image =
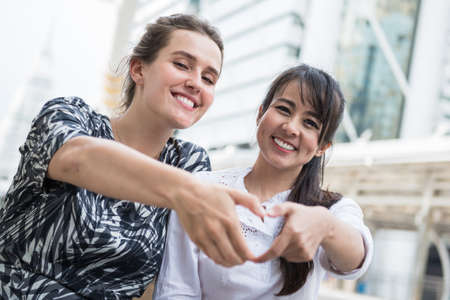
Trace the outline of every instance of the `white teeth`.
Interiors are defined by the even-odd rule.
[[[274,138],[275,143],[282,148],[290,151],[294,150],[294,147],[292,145],[288,144],[277,138]]]
[[[191,107],[194,107],[194,102],[185,97],[178,95],[177,94],[176,99]]]

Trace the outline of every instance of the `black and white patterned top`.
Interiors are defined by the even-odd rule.
[[[0,299],[125,299],[140,296],[158,272],[162,258],[166,229],[168,210],[122,200],[113,199],[69,184],[51,180],[46,175],[49,162],[53,155],[65,142],[77,136],[91,136],[114,140],[110,120],[105,116],[97,113],[80,99],[74,98],[57,98],[46,103],[34,121],[24,145],[20,147],[21,159],[18,170],[4,199],[0,201]],[[160,161],[193,172],[210,169],[210,163],[206,150],[191,143],[170,138],[161,154]]]

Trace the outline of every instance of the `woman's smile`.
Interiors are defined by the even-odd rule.
[[[287,153],[294,152],[296,149],[293,145],[277,137],[272,137],[274,143],[279,150]]]
[[[183,95],[179,93],[172,93],[172,95],[178,103],[180,103],[182,107],[190,111],[194,111],[199,105],[198,106],[198,101],[187,95]]]

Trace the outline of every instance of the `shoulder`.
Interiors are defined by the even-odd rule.
[[[355,216],[359,218],[363,218],[363,213],[360,207],[357,203],[357,202],[350,198],[344,197],[343,197],[330,207],[330,212],[336,216],[341,215],[351,215]]]
[[[186,170],[190,172],[207,171],[211,170],[210,162],[208,154],[206,150],[202,147],[193,143],[176,138],[170,138],[167,143],[164,151],[162,160],[173,165]]]
[[[92,108],[82,99],[78,97],[60,97],[49,100],[45,103],[43,107],[43,110],[54,109],[60,108],[61,109],[66,109],[81,110],[89,112],[93,112]]]
[[[330,207],[330,210],[333,211],[345,209],[356,208],[360,209],[360,207],[357,203],[357,202],[350,198],[346,197],[343,197],[335,203]]]
[[[79,126],[88,130],[104,129],[108,127],[109,121],[108,117],[97,112],[81,98],[77,97],[61,97],[53,99],[46,102],[39,113],[32,122],[39,127],[43,124],[49,124],[49,126],[67,125],[72,126],[75,124],[79,124]]]
[[[55,98],[48,101],[44,104],[36,119],[48,117],[49,115],[53,116],[57,115],[64,116],[64,115],[68,116],[69,115],[78,118],[83,119],[90,118],[88,119],[95,118],[102,119],[107,117],[97,112],[89,105],[82,99],[78,97],[58,97],[60,98]]]
[[[199,153],[207,155],[207,151],[202,147],[194,143],[180,139],[176,138],[170,138],[168,142],[169,147],[174,147],[178,148],[183,156],[189,156],[195,153]]]

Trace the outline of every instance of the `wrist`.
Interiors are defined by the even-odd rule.
[[[322,226],[323,224],[323,238],[321,244],[324,248],[328,248],[326,247],[334,240],[335,234],[335,227],[334,216],[330,213],[328,209],[324,207],[317,207],[320,211],[321,221]]]
[[[173,181],[174,185],[166,189],[163,197],[165,198],[169,208],[177,211],[180,207],[185,205],[188,200],[192,198],[192,194],[195,193],[196,189],[198,188],[199,182],[194,176],[187,172],[183,172],[182,176],[177,176],[177,180]]]

